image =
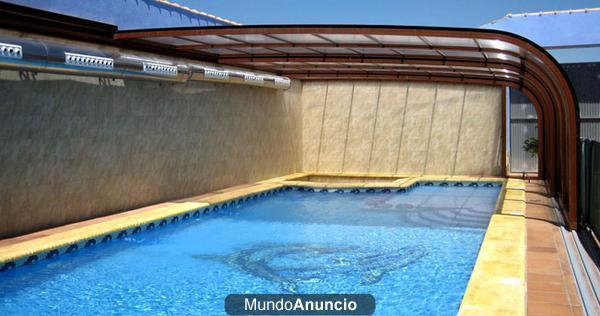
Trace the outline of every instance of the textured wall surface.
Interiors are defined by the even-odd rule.
[[[499,175],[501,171],[501,89],[496,87],[422,83],[408,83],[365,81],[314,81],[303,83],[302,97],[303,145],[303,171],[335,172],[408,173],[473,175]]]
[[[300,82],[295,82],[293,88],[287,91],[244,86],[193,82],[185,85],[144,81],[101,81],[97,78],[69,77],[39,74],[33,81],[12,71],[0,71],[0,180],[0,238],[6,237],[125,210],[162,201],[185,197],[217,189],[291,173],[301,169],[301,129]]]

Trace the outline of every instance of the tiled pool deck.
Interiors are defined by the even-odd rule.
[[[583,315],[581,300],[575,285],[575,281],[569,264],[559,228],[559,222],[552,208],[552,202],[548,195],[546,187],[540,182],[526,183],[526,203],[527,249],[527,285],[528,315]]]
[[[155,205],[0,241],[0,267],[8,267],[7,263],[23,264],[36,254],[45,255],[56,249],[61,253],[79,243],[88,247],[89,242],[107,234],[122,232],[137,233],[139,227],[154,228],[154,223],[183,219],[229,203],[239,202],[288,186],[304,186],[316,188],[390,188],[397,189],[408,188],[419,182],[454,183],[459,182],[467,184],[476,183],[501,182],[503,186],[495,212],[490,221],[479,255],[460,308],[460,315],[579,315],[582,311],[564,249],[551,206],[542,183],[526,183],[522,180],[482,177],[401,175],[368,175],[378,177],[395,176],[402,178],[392,182],[329,183],[319,182],[293,181],[311,174],[297,173],[251,184],[234,187],[184,199]],[[363,174],[345,174],[345,176],[368,176]]]

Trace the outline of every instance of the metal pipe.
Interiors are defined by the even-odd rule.
[[[140,55],[129,54],[80,46],[70,45],[16,37],[0,36],[0,69],[4,69],[65,74],[85,76],[95,76],[115,78],[153,80],[176,82],[199,81],[208,81],[241,84],[280,89],[286,89],[290,87],[290,78],[271,75],[258,74],[248,71],[193,64],[168,58],[158,58]]]

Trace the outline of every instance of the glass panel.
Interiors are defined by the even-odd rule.
[[[185,38],[209,44],[235,44],[240,42],[236,41],[230,39],[215,35],[200,35],[196,36],[186,36]]]
[[[351,49],[362,54],[369,54],[388,55],[397,55],[399,54],[395,51],[391,49],[383,48],[353,48]]]
[[[477,47],[477,46],[474,40],[469,38],[465,38],[443,37],[431,37],[427,36],[429,37],[424,37],[428,42],[434,46],[450,46],[473,47]]]
[[[204,49],[199,49],[198,51],[214,54],[223,55],[240,54],[240,55],[244,53],[240,52],[238,52],[227,49],[219,48],[208,48]]]
[[[482,53],[477,51],[465,51],[445,50],[441,50],[440,52],[446,56],[451,57],[461,57],[474,58],[478,58],[483,59],[484,57]]]
[[[416,55],[435,56],[440,56],[436,51],[432,50],[428,50],[422,49],[424,50],[416,49],[393,49],[396,51],[404,55]]]
[[[526,57],[528,61],[533,61],[539,64],[540,65],[544,65],[545,63],[539,58],[535,55],[528,51],[526,53]]]
[[[485,53],[486,57],[489,59],[493,59],[505,61],[511,61],[516,63],[520,63],[520,59],[514,56],[506,54],[500,53]]]
[[[260,47],[251,47],[237,48],[236,46],[235,50],[238,51],[240,51],[252,54],[271,54],[280,55],[283,53],[278,52],[268,49]]]
[[[489,69],[495,73],[500,74],[506,74],[515,76],[519,76],[519,73],[516,72],[511,70],[500,68],[491,68]]]
[[[245,42],[252,43],[284,43],[281,41],[264,35],[258,34],[244,34],[240,35],[226,35],[230,38],[231,38]]]
[[[181,39],[174,37],[153,37],[149,38],[144,38],[144,40],[160,43],[162,44],[173,45],[177,46],[178,45],[188,45],[199,44],[199,43],[182,39]]]
[[[507,100],[509,106],[507,107],[509,120],[508,125],[509,136],[506,138],[510,140],[510,172],[538,172],[538,158],[536,153],[538,132],[537,121],[537,113],[535,108],[528,97],[522,93],[517,89],[510,88]]]
[[[311,49],[318,51],[322,53],[329,54],[355,54],[356,56],[356,53],[349,50],[345,48],[337,47],[316,47]]]
[[[328,39],[337,43],[349,43],[374,44],[378,44],[375,42],[363,35],[357,34],[320,34],[320,36],[322,36]]]
[[[418,45],[427,46],[421,39],[415,36],[388,35],[370,35],[376,39],[383,44],[396,45]]]
[[[318,53],[312,50],[306,48],[300,47],[276,47],[278,48],[273,48],[271,49],[276,50],[284,53],[293,54],[318,54]]]
[[[311,34],[273,34],[272,36],[276,38],[281,39],[288,42],[297,43],[328,43],[328,41],[318,37]]]
[[[486,48],[503,50],[510,51],[517,53],[521,53],[521,49],[517,46],[513,44],[499,40],[479,39],[477,39],[477,41],[482,48]]]

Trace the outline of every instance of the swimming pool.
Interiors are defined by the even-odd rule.
[[[426,186],[422,185],[403,193],[328,193],[290,190],[185,221],[72,253],[0,274],[0,315],[127,314],[224,314],[223,300],[229,293],[358,293],[373,294],[377,302],[376,314],[387,315],[441,314],[453,316],[457,312],[500,189],[497,185],[490,187]]]

